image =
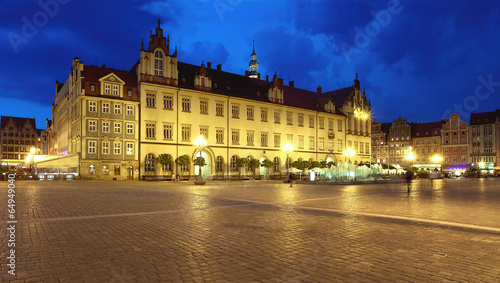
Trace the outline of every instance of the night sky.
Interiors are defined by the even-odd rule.
[[[298,0],[164,0],[160,1],[138,0],[72,0],[3,0],[0,4],[0,32],[3,39],[0,48],[1,67],[0,80],[0,114],[36,118],[38,128],[45,128],[45,118],[51,119],[51,105],[55,94],[54,81],[64,82],[69,75],[72,59],[77,56],[86,64],[106,65],[118,69],[130,70],[139,57],[141,37],[147,46],[150,30],[154,30],[160,17],[165,34],[169,34],[171,47],[177,45],[179,61],[199,65],[203,61],[222,65],[222,70],[243,75],[248,66],[254,37],[261,76],[278,74],[287,82],[294,79],[296,87],[315,91],[320,84],[324,92],[352,85],[356,72],[372,104],[372,118],[382,122],[389,122],[401,116],[411,122],[432,122],[457,111],[468,121],[471,112],[491,111],[500,108],[500,1],[450,1]]]

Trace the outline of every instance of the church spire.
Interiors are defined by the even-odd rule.
[[[253,40],[253,51],[251,55],[251,59],[249,63],[249,67],[248,76],[252,78],[260,78],[260,75],[258,71],[259,64],[257,60],[257,55],[255,51],[255,40]]]

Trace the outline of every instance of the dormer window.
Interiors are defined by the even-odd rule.
[[[162,76],[163,76],[163,60],[164,56],[162,51],[158,50],[156,51],[155,52],[155,75]]]
[[[132,95],[132,90],[128,90],[128,96],[131,97]]]
[[[201,77],[201,86],[204,87],[205,87],[205,78],[203,77]]]
[[[113,85],[113,95],[118,95],[119,93],[119,86],[115,85]]]
[[[105,84],[105,94],[111,94],[111,85],[109,84]]]
[[[90,88],[91,91],[94,92],[95,92],[95,85],[91,85]]]

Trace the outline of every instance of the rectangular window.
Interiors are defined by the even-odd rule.
[[[278,123],[280,123],[280,112],[278,111],[274,111],[274,123],[280,124]]]
[[[280,136],[280,134],[276,134],[275,132],[274,137],[274,147],[280,147],[281,143]]]
[[[333,131],[334,130],[333,126],[334,124],[334,120],[332,119],[328,119],[328,127],[330,131]]]
[[[239,143],[239,131],[237,130],[232,130],[232,144],[234,145],[238,145]]]
[[[190,98],[182,98],[182,102],[181,102],[182,107],[182,111],[185,112],[190,112]]]
[[[457,162],[458,159],[457,156],[453,156],[452,159],[453,162]]]
[[[461,161],[464,162],[466,161],[466,156],[464,155],[461,156]]]
[[[254,108],[252,107],[247,107],[247,120],[254,120]]]
[[[102,124],[102,132],[107,133],[109,133],[109,122],[107,122],[103,121]]]
[[[318,126],[320,129],[324,129],[324,118],[319,118],[318,123],[320,124]]]
[[[266,133],[261,133],[261,146],[266,147],[267,147],[268,143],[268,134]]]
[[[127,142],[126,145],[126,154],[129,155],[133,155],[134,153],[134,143],[130,142]]]
[[[292,125],[293,123],[293,116],[291,112],[287,112],[286,117],[287,121],[287,125]]]
[[[133,106],[131,105],[127,105],[126,108],[126,115],[133,115]]]
[[[304,136],[300,136],[299,134],[298,139],[298,147],[299,149],[303,149],[304,147]]]
[[[223,144],[224,142],[224,130],[222,129],[216,129],[216,143],[219,144]]]
[[[153,123],[146,123],[146,139],[155,139],[155,124]]]
[[[342,132],[342,122],[340,119],[338,122],[338,131],[341,132]]]
[[[117,122],[114,122],[114,133],[121,133],[121,123]]]
[[[111,94],[111,86],[109,84],[105,84],[105,94]]]
[[[216,102],[216,116],[224,116],[224,104],[221,102]]]
[[[114,154],[121,154],[121,143],[119,142],[114,142]]]
[[[163,108],[165,109],[172,110],[173,108],[173,97],[169,95],[164,95],[163,104]]]
[[[190,126],[182,126],[182,133],[181,131],[182,135],[182,141],[187,142],[191,141],[190,140],[191,135]]]
[[[239,118],[239,105],[232,105],[232,118]]]
[[[333,139],[329,139],[328,142],[328,150],[334,151],[334,141]]]
[[[109,103],[104,103],[103,101],[102,106],[102,113],[109,113]]]
[[[293,135],[291,134],[287,134],[286,137],[286,143],[289,143],[291,146],[293,143]]]
[[[309,118],[309,126],[310,128],[314,128],[314,116],[310,115]]]
[[[247,132],[247,145],[251,146],[254,145],[254,132]]]
[[[129,134],[133,134],[133,124],[127,123],[126,126],[126,133]]]
[[[163,127],[163,131],[164,139],[168,140],[172,140],[173,138],[173,126],[171,125],[164,125]]]
[[[113,95],[118,95],[119,93],[119,87],[117,85],[113,85]]]
[[[95,132],[96,130],[96,121],[89,121],[89,131],[91,132]]]
[[[114,107],[114,113],[117,114],[121,114],[121,105],[119,104],[115,104]]]
[[[319,141],[319,150],[324,150],[324,138],[319,138],[318,143]]]
[[[88,141],[88,153],[93,154],[97,153],[96,152],[96,141],[90,140],[92,141]]]
[[[315,147],[314,142],[314,137],[309,137],[309,148],[310,150],[314,150]]]
[[[263,122],[267,122],[267,109],[261,109],[261,121]]]
[[[103,165],[102,168],[102,175],[109,175],[109,165]]]
[[[107,142],[103,141],[102,144],[102,154],[109,154],[109,142]]]
[[[208,140],[208,127],[200,127],[200,135],[204,137],[205,140]]]
[[[342,141],[343,140],[338,140],[337,143],[337,151],[341,152],[343,150]]]
[[[208,101],[206,100],[201,100],[200,103],[200,113],[203,114],[208,114]]]
[[[156,94],[152,93],[147,93],[146,96],[146,107],[156,107]]]
[[[298,117],[298,126],[302,126],[300,127],[304,126],[304,116],[301,114],[299,114]]]
[[[90,101],[89,104],[89,112],[96,112],[96,102],[94,101]]]

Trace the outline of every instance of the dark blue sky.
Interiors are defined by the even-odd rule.
[[[0,114],[36,118],[38,127],[44,128],[45,118],[51,118],[51,106],[55,92],[54,80],[65,81],[69,73],[72,59],[77,56],[86,64],[106,65],[113,68],[129,70],[138,59],[142,37],[148,43],[149,31],[157,27],[157,19],[161,17],[164,34],[170,34],[171,46],[178,45],[179,60],[194,64],[210,61],[213,65],[222,64],[223,70],[243,75],[248,66],[254,37],[262,76],[280,73],[286,82],[294,79],[296,87],[315,91],[318,84],[325,91],[351,86],[356,73],[372,104],[372,118],[386,123],[400,116],[412,122],[434,122],[455,111],[468,118],[471,111],[482,112],[500,108],[500,1],[467,1],[461,0],[429,1],[401,0],[397,1],[351,0],[164,0],[160,1],[144,0],[40,0],[5,0],[0,3],[1,64],[0,83]]]

